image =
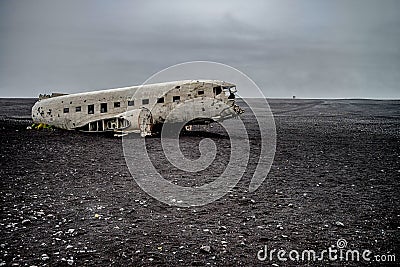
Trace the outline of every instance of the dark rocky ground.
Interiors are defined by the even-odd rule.
[[[62,130],[48,131],[26,130],[33,99],[0,99],[0,134],[1,138],[0,161],[0,191],[1,203],[0,226],[0,265],[42,266],[67,265],[114,266],[163,265],[177,266],[214,265],[246,266],[263,265],[363,265],[369,262],[326,261],[322,262],[281,262],[275,256],[273,261],[257,261],[257,252],[266,245],[271,249],[299,250],[312,249],[320,251],[336,244],[337,239],[344,238],[347,242],[347,248],[360,250],[369,249],[376,255],[396,254],[399,263],[399,226],[400,128],[400,101],[342,100],[270,100],[277,128],[277,148],[274,162],[267,179],[257,191],[250,193],[246,191],[257,161],[259,138],[256,125],[247,111],[243,118],[249,130],[254,158],[250,159],[248,170],[237,186],[224,197],[213,203],[202,207],[180,208],[165,205],[148,196],[135,182],[126,167],[121,144],[121,139]],[[181,143],[187,155],[199,153],[194,147],[205,136],[215,140],[219,149],[219,156],[210,168],[197,175],[174,174],[173,168],[164,162],[157,137],[146,140],[154,164],[162,174],[183,185],[194,185],[218,175],[226,164],[230,148],[228,140],[222,136],[205,132],[181,137]],[[218,127],[213,127],[211,133],[220,131]]]

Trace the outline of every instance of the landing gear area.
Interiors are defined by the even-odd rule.
[[[83,132],[97,132],[116,131],[120,131],[125,129],[129,127],[130,125],[129,121],[123,118],[112,118],[110,119],[104,119],[92,122],[90,122],[87,124],[77,129]]]

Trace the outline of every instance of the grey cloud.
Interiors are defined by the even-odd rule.
[[[332,97],[399,98],[400,66],[400,17],[398,13],[400,6],[399,1],[357,0],[352,1],[288,0],[268,1],[94,1],[0,1],[0,34],[5,37],[0,39],[0,96],[33,97],[40,93],[53,91],[74,92],[138,84],[156,72],[173,64],[194,60],[210,60],[232,65],[252,77],[268,97],[289,97],[293,94],[303,97],[315,98]]]

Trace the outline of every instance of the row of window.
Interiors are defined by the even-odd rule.
[[[106,113],[107,111],[107,103],[101,103],[100,106],[100,113]],[[90,104],[92,105],[88,105],[88,114],[94,114],[94,104]],[[214,93],[219,94],[223,91],[222,90],[221,87],[214,87]],[[173,96],[173,102],[179,102],[180,100],[180,96]],[[142,105],[148,105],[149,103],[149,99],[142,99]],[[119,108],[122,104],[119,102],[114,102],[114,108]],[[162,97],[157,99],[157,103],[164,103],[164,97]],[[75,106],[75,112],[81,112],[82,110],[81,106],[77,106],[76,108]],[[204,95],[204,90],[199,89],[197,92],[198,95]],[[134,106],[134,100],[130,100],[129,102],[128,100],[128,106]],[[70,109],[67,107],[63,109],[64,114],[65,113],[69,113]],[[190,96],[190,95],[191,94],[187,95]],[[72,104],[72,102],[69,103]]]
[[[107,111],[107,103],[101,103],[100,106],[100,112],[102,113],[106,113]],[[94,114],[94,104],[90,104],[92,105],[88,105],[88,114]],[[114,108],[118,108],[122,105],[121,104],[120,102],[114,102]],[[75,112],[81,112],[82,110],[81,106],[77,106],[76,108],[75,106]],[[149,103],[149,99],[143,99],[142,102],[143,106],[144,105]],[[128,106],[134,106],[134,102],[135,101],[132,100],[128,101]],[[65,113],[69,113],[69,108],[67,107],[63,109],[64,114]]]
[[[179,102],[180,100],[180,96],[173,96],[173,102]],[[164,97],[159,98],[157,99],[157,103],[164,103],[165,99],[164,101]]]
[[[107,103],[101,103],[100,106],[100,113],[104,113],[108,112]],[[94,104],[90,104],[89,106],[88,104],[88,114],[94,114]],[[180,96],[173,96],[173,102],[179,102],[180,100]],[[149,103],[149,99],[142,99],[142,105],[148,105]],[[114,108],[118,108],[122,105],[121,104],[120,102],[114,102]],[[75,112],[81,112],[82,110],[81,106],[77,106],[76,108],[75,106]],[[162,98],[158,98],[157,103],[164,103],[164,97],[160,97]],[[130,100],[129,102],[128,100],[128,106],[134,106],[134,100]],[[69,113],[69,111],[70,111],[68,107],[65,107],[63,110],[64,113]]]

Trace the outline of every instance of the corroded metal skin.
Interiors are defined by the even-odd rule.
[[[48,96],[40,98],[32,108],[32,118],[35,123],[45,123],[60,128],[70,130],[77,130],[89,132],[105,132],[109,131],[119,134],[134,132],[140,133],[144,136],[154,134],[166,120],[173,123],[189,122],[186,125],[205,124],[226,120],[240,114],[244,111],[235,104],[236,85],[230,83],[216,80],[185,80],[179,81],[111,89],[73,94]],[[171,113],[174,109],[180,111]]]

